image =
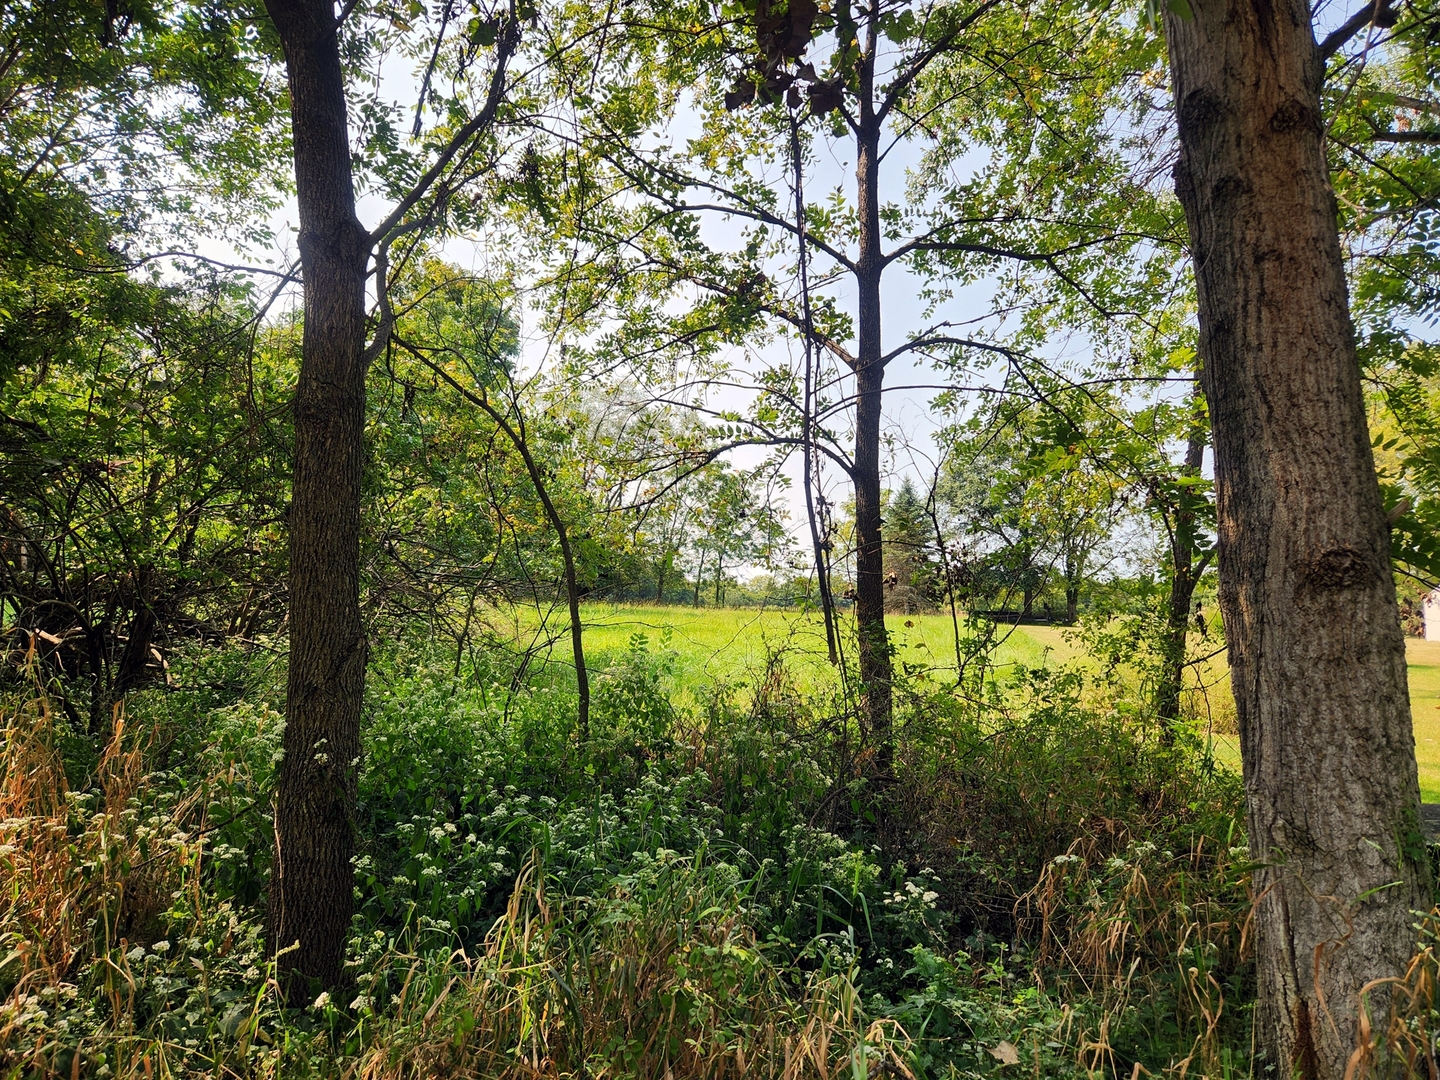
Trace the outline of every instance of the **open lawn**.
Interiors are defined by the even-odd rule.
[[[812,687],[829,679],[823,620],[818,614],[776,609],[728,609],[590,604],[583,610],[587,659],[597,670],[620,660],[630,648],[633,635],[645,634],[649,652],[669,651],[674,657],[677,685],[690,686],[715,682],[748,682],[763,671],[770,657],[780,655],[800,687]],[[897,646],[897,661],[917,668],[954,667],[954,626],[947,615],[896,616],[886,620]],[[998,663],[1040,665],[1053,645],[1016,630],[1008,636],[999,649]]]
[[[1425,802],[1440,802],[1440,643],[1407,638],[1407,661],[1412,712],[1415,723],[1416,748],[1422,797]]]
[[[1420,789],[1423,802],[1440,804],[1440,643],[1406,637],[1408,678],[1415,737]],[[1236,770],[1240,767],[1238,737],[1234,735],[1215,735],[1215,751],[1217,759]]]

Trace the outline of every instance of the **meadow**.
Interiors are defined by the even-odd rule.
[[[824,626],[819,614],[786,609],[724,608],[610,604],[590,604],[584,610],[587,656],[597,669],[616,664],[631,648],[634,635],[644,635],[649,650],[671,655],[671,686],[688,701],[699,688],[716,684],[748,685],[773,657],[782,656],[793,678],[807,691],[832,685],[831,668],[825,660]],[[1424,802],[1440,802],[1440,643],[1410,637],[1405,640],[1421,793]],[[886,620],[896,646],[896,660],[913,671],[953,669],[955,661],[954,625],[948,615],[892,615]],[[999,671],[1019,665],[1033,668],[1085,663],[1085,653],[1068,628],[1056,626],[1023,626],[1004,629],[992,660]],[[1209,687],[1209,707],[1217,716],[1232,717],[1223,653],[1200,666]],[[1218,761],[1238,771],[1241,762],[1233,723],[1221,720],[1208,732]]]
[[[597,604],[584,608],[587,653],[598,668],[614,663],[630,648],[633,635],[644,634],[652,649],[673,654],[676,685],[695,686],[710,682],[745,682],[762,672],[772,657],[781,657],[805,690],[829,683],[831,669],[825,658],[826,645],[823,621],[817,613],[763,608],[728,609]],[[893,615],[886,619],[899,662],[914,670],[954,669],[956,628],[948,615]],[[1049,654],[1070,655],[1071,649],[1055,634],[1041,638],[1019,628],[1001,635],[1003,641],[993,659],[996,666],[1043,666]]]

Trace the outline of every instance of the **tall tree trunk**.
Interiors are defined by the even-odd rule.
[[[1419,798],[1405,663],[1382,507],[1368,441],[1334,203],[1324,152],[1320,92],[1323,70],[1304,0],[1191,0],[1192,18],[1165,16],[1182,148],[1176,187],[1188,220],[1198,288],[1202,377],[1211,412],[1216,472],[1220,589],[1240,729],[1256,900],[1257,1038],[1276,1074],[1339,1079],[1353,1045],[1358,991],[1370,980],[1399,973],[1413,943],[1410,910],[1429,907],[1429,872],[1418,819]]]
[[[280,968],[292,997],[313,981],[329,987],[339,983],[353,904],[353,812],[367,646],[358,603],[359,514],[365,404],[365,281],[370,242],[355,213],[345,97],[334,6],[329,0],[265,0],[287,57],[305,305],[302,360],[295,404],[295,469],[290,516],[290,649],[283,759],[277,784],[275,811],[276,856],[270,895],[270,946],[281,954]]]
[[[1066,599],[1066,607],[1065,622],[1067,626],[1073,626],[1078,620],[1078,608],[1079,588],[1077,584],[1072,583],[1067,585],[1065,593]]]
[[[1161,723],[1161,739],[1167,743],[1173,742],[1175,722],[1179,720],[1187,653],[1187,644],[1191,605],[1197,584],[1208,562],[1206,556],[1196,565],[1197,532],[1196,495],[1191,488],[1182,487],[1171,524],[1170,585],[1163,642],[1163,666],[1156,692],[1156,714]],[[1197,416],[1188,435],[1185,460],[1181,472],[1183,478],[1200,477],[1205,443],[1205,434]]]
[[[881,278],[884,266],[881,248],[879,174],[879,140],[881,124],[873,105],[873,69],[878,37],[876,19],[868,20],[866,54],[861,60],[857,134],[857,211],[859,231],[855,276],[857,285],[856,426],[853,466],[856,542],[856,612],[859,674],[864,712],[876,750],[876,769],[882,774],[889,771],[893,753],[891,723],[892,701],[892,662],[884,619],[884,583],[880,464],[880,438],[884,368],[881,329]]]

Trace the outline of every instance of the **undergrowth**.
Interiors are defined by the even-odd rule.
[[[7,694],[0,772],[0,1076],[684,1077],[1034,1076],[1248,1075],[1252,976],[1245,943],[1248,882],[1238,783],[1192,738],[1161,746],[1142,717],[1107,700],[1074,672],[1035,670],[955,688],[911,674],[897,695],[899,744],[894,774],[877,778],[853,716],[796,686],[778,655],[751,688],[713,687],[697,709],[675,706],[666,651],[637,634],[626,657],[597,678],[590,741],[576,744],[566,690],[537,681],[518,691],[398,646],[372,669],[359,790],[356,911],[345,990],[282,1002],[262,940],[271,832],[269,803],[282,728],[279,658],[263,648],[199,650],[172,665],[175,687],[132,695],[101,737],[71,729],[34,669]]]

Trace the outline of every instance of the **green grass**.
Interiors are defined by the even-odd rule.
[[[1430,642],[1407,637],[1407,667],[1422,799],[1427,802],[1440,802],[1440,642]]]
[[[589,604],[585,609],[587,659],[597,670],[618,661],[629,648],[632,634],[646,634],[651,652],[666,648],[675,654],[674,686],[687,688],[721,682],[744,683],[763,670],[769,656],[779,651],[801,689],[812,689],[829,681],[823,624],[818,615],[782,610],[703,608]],[[1425,802],[1440,802],[1440,643],[1408,638],[1407,657],[1421,792]],[[947,615],[895,616],[886,619],[897,646],[897,661],[921,668],[954,666],[953,627]],[[1046,662],[1064,663],[1080,655],[1063,628],[1026,626],[1012,631],[998,650],[998,663],[1038,666]],[[1218,735],[1215,740],[1217,758],[1234,769],[1239,767],[1238,745],[1234,735]],[[842,630],[854,625],[851,616],[842,612]]]
[[[824,626],[819,614],[779,609],[748,609],[591,603],[582,608],[587,664],[594,673],[618,662],[628,653],[634,635],[644,634],[650,653],[669,652],[673,659],[672,685],[678,695],[690,699],[715,684],[753,685],[771,657],[780,654],[797,689],[811,691],[833,685],[833,670],[827,662]],[[896,615],[887,618],[898,662],[914,669],[953,669],[955,661],[954,627],[948,615]],[[996,655],[997,666],[1024,664],[1032,667],[1069,658],[1075,651],[1060,639],[1060,630],[1024,628],[1005,634]],[[538,630],[534,608],[490,609],[487,619],[497,631],[515,641],[533,640]],[[840,613],[841,645],[853,656],[853,615]],[[565,635],[567,624],[562,608],[549,622],[550,635]],[[558,660],[568,656],[565,638],[558,638],[553,656]]]
[[[823,620],[818,614],[784,610],[695,608],[594,604],[584,607],[586,658],[598,669],[618,661],[630,647],[631,636],[641,632],[648,638],[650,650],[669,649],[676,657],[676,685],[703,685],[714,682],[745,682],[763,671],[770,656],[780,653],[801,689],[809,689],[829,681]],[[929,615],[887,617],[899,662],[919,668],[954,667],[954,628],[948,616]],[[1014,632],[1000,647],[997,663],[1037,665],[1045,661],[1047,646],[1022,632]],[[841,613],[842,646],[853,650],[853,617]]]
[[[1429,642],[1414,638],[1406,638],[1408,676],[1421,795],[1424,802],[1440,802],[1440,642]],[[1237,735],[1217,735],[1214,740],[1216,759],[1237,771],[1241,764]]]

